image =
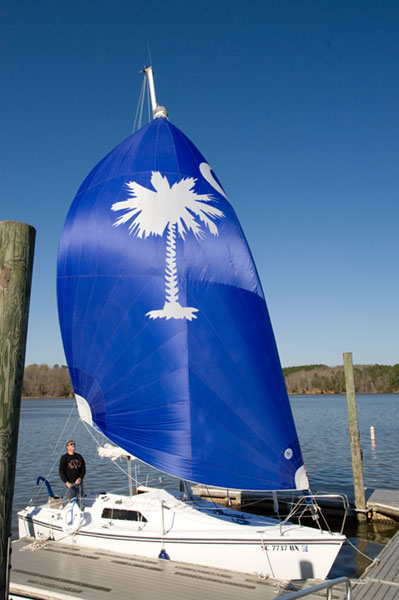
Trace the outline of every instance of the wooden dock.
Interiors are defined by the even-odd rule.
[[[353,600],[394,600],[399,598],[399,531],[384,548],[378,557],[378,562],[375,562],[372,567],[367,570],[358,582],[354,581],[354,587],[352,595]]]
[[[159,599],[168,600],[204,600],[243,600],[270,600],[282,597],[298,589],[309,587],[320,582],[314,581],[283,583],[246,574],[174,562],[167,560],[132,557],[49,542],[41,545],[26,539],[13,542],[11,581],[10,590],[12,598],[32,598],[36,600],[104,600],[133,598],[137,600]],[[334,588],[334,599],[340,600],[345,597],[345,587]],[[309,600],[320,600],[320,594],[308,595]]]
[[[210,500],[221,505],[230,505],[245,511],[255,506],[258,511],[264,514],[274,515],[274,499],[270,493],[243,492],[214,487],[206,487],[198,485],[193,490],[204,499]],[[389,518],[395,520],[399,520],[399,490],[374,489],[368,491],[369,495],[366,502],[368,517],[374,520]],[[317,498],[317,502],[325,516],[343,517],[345,513],[345,506],[340,494],[331,494],[330,498],[326,495]],[[293,494],[285,496],[279,493],[279,516],[288,514],[294,502],[298,501],[300,495]],[[352,503],[349,507],[349,517],[356,517],[356,512]]]
[[[227,490],[223,488],[196,485],[193,489],[193,493],[199,496],[203,499],[225,506],[231,506],[243,511],[254,509],[260,514],[276,516],[274,507],[275,500],[271,492],[257,492],[233,490]],[[344,499],[345,495],[335,494],[324,494],[317,497],[317,502],[324,514],[329,516],[344,517],[345,513],[345,504]],[[287,516],[290,512],[294,503],[295,505],[304,494],[292,492],[287,494],[281,493],[278,494],[278,512],[281,518]]]
[[[399,491],[397,490],[375,489],[367,500],[367,507],[373,511],[375,517],[382,515],[395,519],[399,519]]]

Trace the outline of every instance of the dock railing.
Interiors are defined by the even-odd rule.
[[[300,598],[303,598],[312,594],[321,592],[326,589],[326,600],[333,600],[333,588],[344,583],[346,587],[346,593],[345,600],[351,600],[351,583],[348,577],[340,577],[335,579],[326,581],[320,584],[282,596],[279,596],[279,600],[296,600]]]

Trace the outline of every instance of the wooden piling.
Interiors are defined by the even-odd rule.
[[[358,417],[355,390],[352,357],[352,353],[343,353],[347,400],[348,420],[348,425],[351,449],[355,499],[355,507],[361,511],[366,509],[365,495],[364,488],[362,465],[362,460],[360,442],[360,437],[358,423]],[[357,515],[359,520],[365,520],[367,517],[366,513],[359,512]]]
[[[11,520],[15,473],[21,396],[23,377],[33,261],[35,237],[35,229],[27,224],[4,220],[0,225],[0,600],[6,599],[8,592],[8,550],[11,532]]]

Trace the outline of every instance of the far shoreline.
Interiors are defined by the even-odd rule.
[[[346,392],[320,391],[311,391],[307,392],[298,392],[292,393],[288,392],[288,396],[346,396]],[[54,400],[75,400],[75,396],[21,396],[21,400],[39,400],[43,399]],[[373,395],[399,395],[399,392],[356,392],[356,396]]]

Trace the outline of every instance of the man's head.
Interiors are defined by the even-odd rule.
[[[70,440],[66,443],[66,447],[68,454],[73,454],[75,450],[75,442],[74,442]]]

